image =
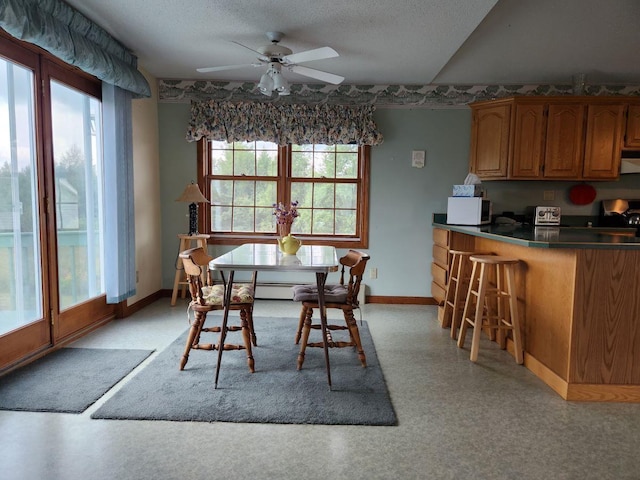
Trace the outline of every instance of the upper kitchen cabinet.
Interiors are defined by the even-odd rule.
[[[584,124],[586,107],[582,104],[548,104],[546,145],[545,150],[543,171],[541,177],[548,179],[569,179],[580,178],[582,173],[582,163],[584,148]],[[514,158],[514,162],[519,161]]]
[[[497,101],[476,106],[472,105],[471,163],[469,170],[484,179],[503,179],[507,177],[511,115],[511,102]]]
[[[536,179],[540,177],[544,163],[545,154],[546,116],[546,106],[541,103],[537,104],[515,105],[514,122],[513,147],[511,158],[518,160],[509,162],[509,178],[528,179]]]
[[[618,178],[620,169],[620,156],[625,127],[625,112],[629,102],[637,103],[638,99],[603,97],[516,97],[472,104],[471,171],[485,180],[509,179],[518,180],[609,180]],[[637,135],[640,143],[640,126]],[[487,139],[477,137],[487,134]]]
[[[626,132],[624,146],[626,148],[636,148],[640,147],[640,105],[630,105],[628,111],[626,127]]]
[[[617,179],[620,173],[621,150],[624,131],[624,122],[625,104],[605,104],[601,105],[588,105],[587,123],[583,171],[583,179]]]

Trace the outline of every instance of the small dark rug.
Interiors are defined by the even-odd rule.
[[[152,351],[145,350],[78,348],[62,348],[0,378],[0,410],[8,410],[71,413],[81,413],[90,406],[150,355]]]
[[[330,349],[330,355],[333,389],[329,392],[322,348],[308,348],[303,370],[297,371],[296,363],[299,346],[294,344],[294,335],[298,319],[255,318],[254,323],[259,345],[253,349],[256,372],[252,374],[248,371],[245,351],[224,351],[217,390],[214,387],[215,366],[217,359],[217,351],[192,350],[185,371],[179,371],[179,363],[186,341],[186,331],[98,409],[91,418],[184,421],[307,424],[380,425],[396,425],[397,421],[367,324],[359,326],[368,367],[362,367],[353,348]],[[231,332],[227,338],[227,342],[241,341],[239,332]],[[203,341],[216,343],[218,335],[210,333]],[[338,337],[348,332],[335,332],[334,339]],[[312,332],[319,340],[320,330]]]

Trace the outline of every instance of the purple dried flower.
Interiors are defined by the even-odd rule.
[[[280,202],[276,204],[272,204],[274,209],[273,214],[276,218],[277,223],[282,224],[293,223],[294,219],[299,216],[297,209],[299,202],[295,201],[290,204],[289,208],[286,208],[283,203]]]

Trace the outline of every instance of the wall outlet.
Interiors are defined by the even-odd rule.
[[[543,193],[543,200],[546,201],[551,201],[555,200],[555,191],[551,190],[545,190]]]
[[[370,278],[373,279],[377,279],[378,274],[377,269],[378,268],[371,268],[370,271]]]

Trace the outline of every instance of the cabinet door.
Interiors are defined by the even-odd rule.
[[[440,228],[433,228],[433,238],[434,244],[442,246],[448,249],[450,242],[450,231]]]
[[[472,118],[471,163],[470,170],[481,178],[502,179],[507,179],[507,170],[510,124],[511,105],[504,104],[495,106],[483,106],[473,107]]]
[[[548,108],[547,134],[546,139],[544,167],[544,178],[557,178],[576,179],[582,177],[582,163],[584,148],[584,125],[586,106],[578,104],[550,104]]]
[[[432,250],[433,259],[433,263],[434,263],[444,268],[448,271],[449,265],[449,252],[448,248],[438,245],[434,244]]]
[[[585,148],[583,178],[588,179],[615,179],[619,177],[620,171],[621,146],[623,134],[624,116],[624,105],[589,105],[587,112],[587,128]]]
[[[514,131],[513,146],[510,164],[510,178],[517,179],[536,179],[541,177],[544,157],[545,138],[546,130],[545,105],[516,105],[514,119]]]
[[[627,121],[626,126],[625,143],[625,147],[640,147],[640,105],[630,105],[628,111]]]

